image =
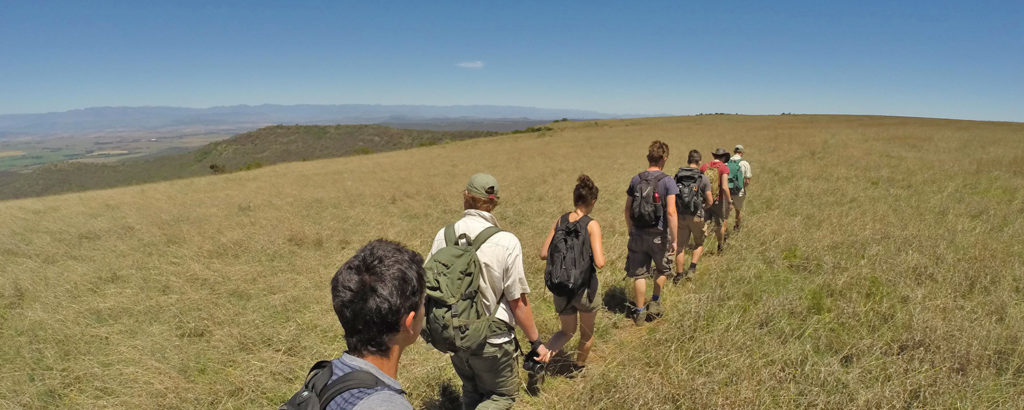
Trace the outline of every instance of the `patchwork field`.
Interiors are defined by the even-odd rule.
[[[551,131],[476,139],[389,153],[275,165],[246,172],[0,203],[0,408],[275,408],[296,390],[313,361],[339,356],[346,348],[330,303],[328,279],[366,241],[384,236],[426,253],[435,231],[461,215],[461,191],[469,175],[482,170],[494,174],[502,184],[502,203],[494,213],[503,227],[521,237],[538,323],[546,339],[558,328],[537,252],[552,221],[571,207],[571,190],[578,173],[590,174],[602,191],[593,216],[602,223],[609,265],[599,273],[605,310],[598,317],[595,346],[585,378],[570,381],[550,375],[539,397],[521,396],[520,407],[574,409],[754,407],[1024,407],[1024,144],[1024,124],[862,116],[710,116],[556,123]],[[744,144],[754,171],[744,228],[724,254],[704,256],[694,282],[665,291],[666,317],[639,329],[620,314],[626,241],[622,211],[628,179],[644,168],[647,144],[656,138],[671,144],[670,171],[684,165],[685,152]],[[446,357],[419,342],[404,355],[399,378],[416,408],[447,406],[444,386],[457,380]]]

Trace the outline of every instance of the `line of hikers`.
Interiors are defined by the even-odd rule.
[[[531,343],[522,366],[533,374],[542,373],[545,364],[580,330],[579,346],[566,377],[577,377],[583,370],[593,343],[596,314],[597,270],[605,265],[600,224],[590,216],[600,191],[588,175],[580,175],[573,191],[574,209],[560,216],[552,225],[538,256],[546,261],[545,286],[552,292],[562,328],[544,343],[534,322],[519,238],[500,228],[492,212],[499,204],[499,184],[493,176],[481,173],[471,176],[463,193],[463,218],[437,231],[425,263],[421,255],[395,242],[379,239],[365,245],[335,273],[331,281],[332,304],[343,329],[348,350],[339,358],[314,364],[302,388],[281,409],[412,409],[396,377],[402,351],[421,337],[437,350],[450,354],[451,362],[462,383],[462,406],[466,409],[504,409],[512,407],[520,388],[518,356],[523,353],[514,330],[519,327]],[[736,145],[733,156],[720,147],[712,153],[714,160],[702,165],[700,151],[689,151],[687,163],[673,178],[663,172],[670,149],[663,141],[653,141],[647,153],[648,168],[630,180],[624,214],[629,231],[625,275],[633,281],[634,305],[630,315],[638,327],[664,314],[660,302],[661,291],[674,269],[673,284],[694,277],[707,233],[714,229],[720,253],[725,249],[728,215],[735,209],[735,232],[739,232],[744,198],[752,176],[749,163],[743,159],[744,146]],[[651,302],[645,302],[647,278],[655,279]],[[684,269],[685,249],[692,249],[690,265]]]

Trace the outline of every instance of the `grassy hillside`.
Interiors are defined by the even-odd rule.
[[[395,239],[425,253],[436,230],[461,215],[460,192],[469,174],[488,170],[502,181],[503,203],[495,212],[503,227],[519,235],[527,254],[525,262],[542,333],[548,338],[558,327],[536,252],[554,218],[571,207],[571,188],[579,172],[589,173],[603,191],[593,216],[603,224],[609,263],[599,275],[608,309],[600,312],[589,374],[574,382],[550,376],[540,397],[522,397],[522,408],[824,407],[1024,407],[1024,243],[1024,124],[858,116],[703,116],[554,124],[555,131],[495,137],[389,153],[278,165],[243,173],[0,203],[0,390],[0,407],[265,408],[276,406],[294,392],[312,361],[338,356],[345,346],[330,304],[328,278],[358,247],[377,236]],[[754,171],[745,227],[725,254],[706,256],[693,283],[667,289],[664,298],[666,317],[641,329],[615,312],[622,295],[626,239],[622,211],[628,178],[644,168],[647,143],[655,138],[671,143],[670,169],[679,168],[687,150],[744,144]],[[456,379],[446,358],[419,342],[408,350],[398,375],[415,406],[437,406],[442,384]]]
[[[30,172],[0,172],[0,200],[48,195],[130,185],[250,169],[282,162],[300,161],[390,151],[497,134],[485,131],[438,131],[399,129],[376,125],[290,126],[278,125],[240,134],[225,140],[211,143],[189,152],[152,156],[142,159],[105,163],[61,162],[40,167]]]

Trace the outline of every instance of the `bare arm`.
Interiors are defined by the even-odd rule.
[[[732,202],[731,194],[728,185],[728,178],[726,174],[720,176],[720,186],[721,184],[720,190],[724,199],[728,202]]]
[[[558,222],[556,221],[553,225],[546,238],[540,250],[539,256],[541,260],[546,260],[548,253],[549,248],[555,232],[555,228]]]
[[[671,246],[672,251],[675,252],[676,243],[676,239],[678,235],[678,216],[676,206],[676,195],[669,195],[666,197],[667,203],[667,209],[668,213],[667,217],[668,227],[667,227],[670,234],[669,242]]]
[[[534,321],[534,318],[527,294],[522,294],[520,298],[509,300],[509,304],[516,322],[530,341],[538,340],[539,334]]]
[[[711,208],[713,204],[713,198],[712,193],[710,190],[706,190],[704,194],[705,198],[704,199],[704,207],[706,210]]]
[[[508,301],[517,324],[523,330],[529,341],[533,342],[539,340],[539,333],[534,322],[534,318],[527,294],[521,294],[520,298]],[[538,347],[537,352],[539,355],[538,360],[542,362],[549,362],[552,352],[543,344]]]
[[[630,211],[632,206],[632,201],[633,201],[632,197],[628,197],[625,204],[625,211],[624,209],[625,220],[627,228],[627,232],[632,232],[633,228],[632,227],[632,223],[630,215]]]
[[[600,226],[596,220],[592,220],[588,225],[588,232],[590,239],[594,261],[594,265],[598,268],[603,268],[606,262],[603,250],[602,235]]]

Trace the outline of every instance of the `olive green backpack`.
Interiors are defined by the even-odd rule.
[[[483,274],[483,268],[476,254],[481,245],[492,236],[502,230],[492,226],[483,230],[474,238],[470,239],[464,234],[456,237],[453,225],[448,225],[444,232],[446,246],[433,254],[425,264],[426,276],[426,299],[425,303],[426,323],[421,333],[425,340],[441,352],[452,353],[469,350],[477,347],[489,337],[509,330],[508,325],[495,316],[501,304],[499,299],[493,312],[485,312],[480,293],[480,279]],[[460,245],[460,239],[467,239],[467,245]]]

